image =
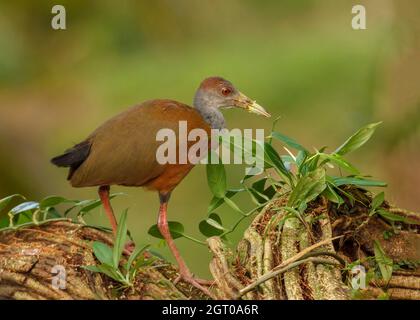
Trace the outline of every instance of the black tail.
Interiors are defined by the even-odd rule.
[[[88,140],[83,142],[78,144],[73,147],[73,148],[66,150],[64,154],[57,156],[50,160],[55,165],[59,167],[70,167],[70,170],[68,179],[70,179],[75,170],[85,161],[88,156],[91,148],[91,144]]]

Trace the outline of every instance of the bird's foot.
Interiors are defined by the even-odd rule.
[[[128,256],[130,256],[134,251],[135,247],[135,243],[132,241],[130,241],[126,243],[124,249],[123,253]]]
[[[213,280],[208,280],[195,277],[192,275],[185,276],[179,275],[175,280],[174,282],[175,284],[179,282],[182,279],[188,282],[186,279],[195,279],[193,280],[201,285],[207,286],[211,286],[216,282]]]
[[[177,284],[181,279],[196,288],[200,290],[207,295],[213,299],[215,299],[214,295],[211,293],[209,289],[204,286],[210,286],[214,284],[214,281],[197,278],[188,270],[185,271],[181,270],[179,276],[175,279],[174,284]]]

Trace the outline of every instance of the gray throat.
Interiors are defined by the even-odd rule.
[[[221,129],[225,128],[225,120],[223,115],[221,112],[217,107],[218,106],[213,106],[211,102],[200,99],[195,98],[197,99],[194,99],[194,106],[195,108],[209,125],[212,129],[217,129],[221,130]]]
[[[209,125],[212,129],[223,129],[225,126],[225,121],[223,115],[218,109],[208,108],[196,108],[197,110],[203,118]]]

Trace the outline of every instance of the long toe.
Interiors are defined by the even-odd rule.
[[[212,298],[213,299],[215,299],[214,295],[210,292],[210,290],[202,285],[198,282],[197,281],[194,277],[186,277],[188,278],[182,277],[184,281],[188,282],[190,284],[194,287],[198,289],[208,296]]]
[[[188,282],[190,281],[186,279],[192,279],[199,284],[205,286],[211,286],[215,284],[215,281],[213,280],[209,280],[198,278],[192,275],[188,275],[184,276],[180,275],[174,280],[174,284],[176,284],[182,279],[183,279]]]
[[[214,285],[215,281],[214,280],[210,280],[198,278],[194,277],[194,280],[201,285],[207,286],[211,286]]]

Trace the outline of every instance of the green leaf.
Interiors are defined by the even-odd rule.
[[[99,200],[84,200],[76,202],[74,206],[72,206],[65,211],[64,216],[67,216],[73,209],[78,208],[82,208],[79,210],[79,214],[85,214],[90,211],[101,205],[101,201]]]
[[[276,189],[275,188],[271,183],[266,189],[265,186],[268,180],[267,178],[262,178],[252,184],[252,187],[246,187],[246,191],[250,194],[251,198],[256,205],[259,205],[268,201],[273,198],[276,193]]]
[[[224,198],[219,198],[215,196],[212,199],[208,207],[207,212],[210,213],[212,212],[219,207],[225,202],[224,199],[225,198],[229,198],[229,199],[238,193],[243,191],[246,189],[240,189],[232,190],[234,189],[229,189],[226,193]]]
[[[307,157],[306,159],[299,168],[299,173],[304,176],[311,172],[315,170],[319,167],[318,163],[320,158],[320,153],[310,156],[312,157]]]
[[[82,213],[84,214],[91,211],[96,208],[100,206],[101,204],[101,200],[99,199],[95,200],[89,200],[86,202],[81,202],[77,204],[77,205],[82,207],[80,211],[81,215]]]
[[[253,201],[256,205],[258,205],[266,202],[270,200],[270,199],[265,193],[264,195],[264,190],[261,192],[252,187],[250,188],[248,188],[248,190]]]
[[[391,279],[392,275],[393,267],[393,260],[388,257],[387,257],[380,244],[376,239],[374,242],[374,249],[375,259],[378,265],[383,279],[387,282]]]
[[[219,198],[223,198],[225,196],[227,188],[226,174],[224,166],[222,163],[217,164],[213,164],[209,163],[206,165],[207,173],[207,179],[208,185],[213,195]]]
[[[298,168],[303,164],[306,159],[308,155],[308,153],[304,151],[299,151],[296,157],[296,162],[295,160],[297,167],[298,165]]]
[[[173,239],[176,239],[184,236],[184,227],[181,223],[174,221],[169,221],[168,223],[169,229]],[[156,224],[152,226],[148,229],[148,234],[156,238],[163,239],[164,239],[159,230],[157,225]]]
[[[272,132],[270,136],[282,142],[288,146],[297,150],[302,151],[306,153],[309,153],[303,146],[298,143],[293,139],[287,136],[277,132]]]
[[[224,199],[223,198],[219,198],[214,196],[210,202],[210,203],[207,209],[207,212],[210,213],[219,207],[224,203]],[[225,194],[228,195],[228,193]]]
[[[60,196],[49,196],[40,201],[40,208],[43,209],[47,208],[48,207],[52,207],[62,203],[77,203],[77,201],[75,200],[70,200]]]
[[[206,222],[210,225],[215,228],[223,231],[226,230],[222,225],[222,223],[220,217],[216,214],[211,214],[209,218],[206,219]]]
[[[264,143],[264,152],[265,156],[264,160],[268,165],[273,167],[277,169],[278,173],[282,176],[284,180],[288,180],[290,183],[291,179],[290,173],[287,169],[284,164],[276,150],[269,144],[268,143]]]
[[[302,204],[306,204],[315,199],[319,195],[323,192],[326,187],[325,171],[322,167],[316,170],[301,178],[298,182],[296,186],[291,193],[289,198],[288,205],[290,207],[296,208],[302,205]]]
[[[371,205],[371,209],[374,210],[375,210],[381,206],[384,201],[384,192],[382,192],[378,194],[373,198]]]
[[[275,186],[271,185],[270,185],[264,190],[263,194],[270,199],[272,199],[277,193]]]
[[[342,189],[334,185],[332,180],[331,177],[327,176],[326,178],[328,182],[328,184],[332,184],[331,185],[337,193],[346,197],[349,201],[352,207],[355,203],[357,201],[353,194]]]
[[[320,148],[317,152],[320,153],[324,153],[325,151],[328,147],[326,146],[324,146]]]
[[[79,214],[85,214],[100,206],[101,204],[101,200],[99,199],[95,199],[93,200],[83,200],[75,203],[75,205],[65,211],[65,215],[66,215],[75,208],[79,207],[81,208],[79,212]],[[124,195],[124,193],[116,193],[110,195],[109,198],[111,200],[116,197],[120,195]]]
[[[252,186],[253,189],[260,193],[263,193],[265,188],[265,183],[266,185],[267,178],[263,178],[253,183]]]
[[[127,236],[127,223],[126,225],[127,215],[128,209],[125,209],[121,216],[119,221],[118,226],[116,237],[113,250],[113,264],[114,268],[118,268],[119,264],[120,258],[124,249],[125,244]]]
[[[13,208],[10,212],[15,215],[23,212],[28,211],[39,208],[39,203],[37,202],[31,201],[27,201],[29,202],[25,202]]]
[[[222,226],[222,222],[220,216],[215,213],[211,213],[207,219],[201,221],[199,225],[199,229],[202,234],[207,237],[217,236],[223,233],[226,229]]]
[[[343,198],[337,193],[329,183],[327,183],[327,187],[326,188],[322,194],[330,201],[338,204],[339,205],[343,204],[344,202]]]
[[[341,155],[343,155],[353,151],[359,148],[363,145],[370,139],[374,132],[377,126],[378,126],[382,123],[381,122],[369,124],[360,129],[348,139],[338,148],[336,149],[334,153]]]
[[[9,226],[9,217],[6,215],[2,216],[0,216],[0,229],[1,229],[5,228]]]
[[[25,200],[27,199],[22,195],[18,194],[14,194],[9,196],[8,196],[0,200],[0,213],[10,204],[13,199],[18,198]]]
[[[341,156],[337,154],[330,154],[332,155],[322,153],[321,152],[320,157],[321,162],[324,161],[328,161],[332,162],[341,168],[348,171],[353,174],[357,174],[356,175],[360,173],[358,169],[353,166],[352,164],[347,161]]]
[[[96,266],[80,266],[84,269],[94,272],[98,273],[101,272],[99,268]]]
[[[141,254],[151,246],[149,245],[143,245],[145,246],[137,247],[135,250],[130,256],[127,262],[126,267],[126,271],[130,271],[129,270],[135,261],[136,261],[140,254]]]
[[[108,266],[113,266],[113,260],[112,256],[113,252],[111,248],[107,245],[104,243],[97,241],[96,240],[93,244],[93,251],[97,259],[103,264],[110,265]]]
[[[243,214],[244,214],[243,212],[238,206],[235,202],[230,199],[225,197],[224,200],[227,205],[235,211],[240,213]]]
[[[338,187],[338,186],[345,185],[352,185],[368,187],[370,186],[373,187],[386,187],[387,185],[385,182],[366,179],[365,178],[353,177],[331,177],[332,179],[333,184]]]
[[[104,274],[118,282],[123,282],[124,280],[117,272],[112,266],[104,265],[106,264],[100,264],[102,265],[92,266],[83,266],[83,268],[93,272],[99,272]]]
[[[269,144],[265,142],[264,146],[264,150],[266,158],[267,156],[266,162],[270,165],[276,168],[286,175],[289,175],[289,172],[286,168],[280,156],[276,150]]]
[[[153,265],[158,259],[156,256],[153,256],[146,258],[144,256],[140,256],[140,258],[136,260],[132,268],[135,270],[139,269],[141,267],[145,267]]]
[[[58,218],[62,218],[62,215],[53,207],[49,207],[46,212],[47,213],[46,218],[49,219]]]
[[[33,211],[29,210],[31,211],[23,211],[16,214],[15,216],[18,216],[18,218],[15,224],[16,225],[21,225],[26,223],[33,222]]]
[[[388,211],[384,209],[379,209],[375,212],[387,220],[391,221],[392,222],[402,222],[408,224],[410,224],[419,225],[420,223],[414,220],[406,218],[406,217],[395,214]]]

